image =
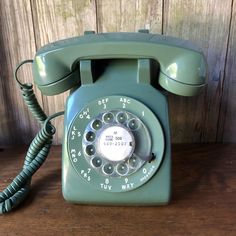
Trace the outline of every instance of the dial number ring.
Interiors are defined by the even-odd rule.
[[[115,177],[130,175],[134,173],[140,169],[142,165],[146,162],[145,158],[140,157],[143,155],[146,157],[150,155],[151,151],[151,139],[148,130],[141,120],[136,116],[124,110],[109,110],[109,111],[99,114],[91,121],[88,124],[85,130],[85,134],[82,141],[84,156],[89,164],[96,163],[97,158],[101,159],[101,164],[100,166],[92,164],[92,168],[95,168],[98,173]],[[140,147],[134,144],[136,143],[142,143],[146,142],[146,148],[140,152]],[[95,129],[98,119],[100,124],[100,129]],[[133,162],[129,160],[134,160],[134,156],[137,164],[132,166]],[[109,170],[103,166],[108,166],[114,171],[107,171]],[[130,123],[134,123],[134,125],[130,128]],[[97,139],[92,139],[94,135]],[[87,149],[91,151],[88,152]],[[91,134],[93,134],[91,138]]]

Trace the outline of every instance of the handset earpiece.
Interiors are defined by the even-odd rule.
[[[206,64],[205,59],[203,55],[200,51],[195,51],[190,48],[184,49],[184,47],[180,54],[176,54],[173,49],[172,59],[165,64],[163,62],[162,64],[159,76],[159,83],[163,88],[172,93],[183,96],[192,96],[196,95],[205,87],[206,71]]]
[[[76,66],[74,65],[70,67],[64,63],[63,64],[63,60],[59,58],[50,60],[50,59],[45,62],[43,54],[36,54],[33,64],[33,71],[34,81],[37,86],[43,94],[48,95],[55,95],[66,91],[76,86],[79,86],[80,84],[79,65]]]

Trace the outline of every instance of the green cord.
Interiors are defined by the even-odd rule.
[[[36,119],[42,125],[47,118],[47,116],[42,109],[39,103],[38,102],[33,90],[33,85],[29,83],[26,83],[22,84],[19,80],[17,74],[19,69],[25,64],[29,63],[33,63],[33,60],[27,60],[23,61],[17,66],[15,70],[14,77],[16,81],[19,85],[24,101],[28,108]]]
[[[0,214],[6,213],[10,211],[18,205],[25,199],[29,192],[30,188],[31,179],[33,175],[40,167],[46,159],[49,153],[52,142],[53,136],[56,131],[55,127],[50,123],[50,120],[56,117],[63,115],[64,111],[56,113],[48,117],[46,115],[43,111],[36,98],[34,93],[32,84],[23,84],[18,80],[17,73],[21,66],[27,63],[32,63],[34,60],[26,60],[19,64],[16,69],[14,76],[21,89],[22,95],[25,102],[31,112],[38,121],[40,123],[43,125],[41,129],[31,143],[27,152],[22,170],[6,188],[0,194]]]

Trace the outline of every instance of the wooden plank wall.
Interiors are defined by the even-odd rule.
[[[236,2],[232,0],[211,0],[207,1],[203,0],[196,1],[174,0],[77,0],[1,0],[0,5],[0,100],[0,145],[7,145],[29,143],[39,128],[31,117],[24,105],[17,87],[12,77],[14,68],[20,61],[33,57],[37,49],[49,42],[74,36],[82,35],[85,30],[94,30],[98,32],[131,31],[136,31],[140,28],[149,28],[151,33],[157,33],[174,36],[190,40],[202,47],[208,63],[208,87],[200,96],[193,98],[187,98],[169,94],[172,135],[172,141],[176,143],[211,142],[236,142],[236,76],[236,58]],[[65,99],[68,95],[67,92],[58,96],[52,97],[41,96],[40,92],[36,89],[37,97],[47,113],[51,114],[57,111],[63,110]],[[22,81],[32,82],[31,67],[26,65],[20,73]],[[56,136],[55,143],[60,143],[62,135],[62,119],[58,119],[55,124],[58,131]]]

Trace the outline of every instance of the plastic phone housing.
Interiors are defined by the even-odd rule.
[[[91,204],[126,205],[156,205],[168,203],[171,195],[171,170],[170,147],[170,138],[167,99],[165,95],[150,85],[149,60],[144,59],[140,61],[124,59],[109,60],[105,70],[99,78],[95,81],[88,81],[88,74],[82,78],[82,83],[81,87],[73,92],[67,99],[64,126],[63,156],[62,169],[62,183],[63,195],[66,200],[74,203]],[[113,110],[131,113],[138,117],[146,126],[151,137],[151,148],[150,153],[155,155],[154,160],[146,161],[144,165],[133,174],[129,175],[112,176],[99,174],[89,163],[85,161],[85,156],[83,153],[82,140],[86,134],[86,127],[98,114],[102,114]],[[137,144],[145,147],[146,142]],[[72,162],[76,159],[76,163]]]

